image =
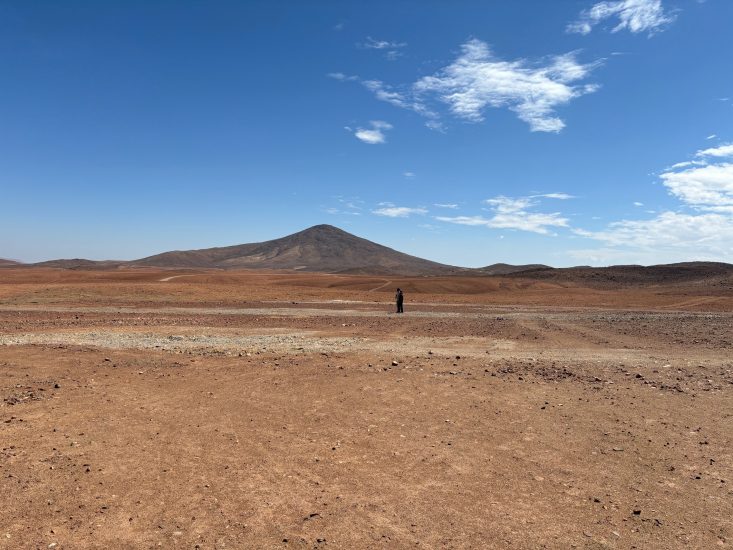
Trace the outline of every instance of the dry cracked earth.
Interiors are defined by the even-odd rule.
[[[550,287],[500,289],[471,294],[441,285],[432,292],[408,293],[404,316],[391,313],[392,281],[308,275],[189,274],[185,277],[150,271],[121,276],[36,270],[0,270],[0,537],[1,548],[728,548],[733,546],[733,317],[725,297],[665,293],[654,307],[658,289],[631,300],[623,290],[593,298],[593,291]]]

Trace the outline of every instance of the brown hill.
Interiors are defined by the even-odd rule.
[[[648,285],[662,285],[695,283],[718,286],[733,286],[733,265],[719,262],[686,262],[680,263],[647,266],[635,265],[618,265],[606,267],[591,267],[587,266],[566,268],[547,268],[530,270],[508,274],[506,276],[560,283],[576,283],[584,286],[605,287]]]
[[[24,265],[22,263],[17,261],[6,259],[0,258],[0,267],[8,267]]]
[[[314,272],[416,275],[445,275],[465,270],[405,254],[356,236],[330,225],[317,225],[303,231],[281,238],[264,242],[197,250],[168,252],[130,262],[129,265],[138,266],[235,269],[240,268],[291,269]]]

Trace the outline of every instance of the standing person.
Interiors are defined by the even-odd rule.
[[[403,306],[404,296],[402,290],[398,287],[396,293],[395,297],[396,301],[397,313],[403,313]]]

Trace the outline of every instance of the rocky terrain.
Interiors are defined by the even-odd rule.
[[[725,288],[693,284],[611,290],[529,280],[455,277],[407,278],[236,271],[10,269],[0,275],[0,494],[0,548],[18,548],[465,547],[500,548],[726,548],[733,540],[733,322],[730,294]],[[406,287],[405,315],[392,314],[394,284]]]

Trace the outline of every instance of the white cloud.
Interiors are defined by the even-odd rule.
[[[705,165],[706,163],[702,161],[682,161],[684,162],[679,162],[672,165],[671,167],[667,168],[667,170],[672,170],[694,165]]]
[[[405,171],[404,173],[403,171],[403,176],[408,179],[412,179],[416,177],[416,174],[410,171]]]
[[[482,122],[487,107],[511,109],[522,120],[528,123],[532,131],[559,132],[565,125],[561,119],[555,116],[555,108],[583,95],[598,90],[596,85],[575,85],[571,83],[584,79],[600,63],[581,64],[576,61],[574,52],[554,57],[543,64],[533,63],[526,60],[504,61],[494,56],[486,43],[473,38],[463,45],[461,55],[452,63],[434,75],[421,78],[412,86],[417,98],[436,96],[439,101],[447,104],[454,115],[470,122]]]
[[[489,108],[506,108],[516,113],[519,118],[529,124],[531,131],[559,132],[566,124],[555,115],[555,109],[583,95],[597,91],[600,86],[593,84],[575,84],[587,77],[601,62],[582,64],[576,60],[576,51],[536,61],[521,59],[506,62],[493,55],[486,43],[477,39],[471,39],[461,46],[461,54],[449,65],[432,75],[421,78],[409,86],[396,88],[376,79],[364,80],[339,73],[330,73],[329,77],[344,81],[358,81],[379,99],[398,107],[411,110],[427,118],[426,127],[439,131],[445,130],[438,111],[428,104],[436,103],[447,105],[451,114],[465,121],[477,123],[484,120],[484,111]]]
[[[554,199],[563,200],[567,200],[575,198],[575,196],[565,193],[547,193],[549,194],[544,194],[532,195],[532,197],[537,197]]]
[[[626,29],[633,33],[648,31],[650,35],[660,30],[675,19],[674,15],[664,10],[661,0],[617,0],[599,2],[581,13],[579,19],[569,24],[566,29],[569,32],[587,35],[592,31],[593,27],[602,21],[611,18],[617,18],[618,22],[611,32],[616,32]]]
[[[447,217],[443,217],[439,216],[434,219],[441,221],[448,222],[456,224],[474,226],[484,226],[491,227],[490,222],[491,220],[486,218],[482,216],[467,216]]]
[[[396,218],[398,217],[403,218],[408,217],[413,214],[423,215],[427,213],[427,209],[420,207],[415,208],[411,207],[403,207],[390,205],[371,211],[376,215]]]
[[[382,144],[386,142],[386,138],[384,131],[392,129],[392,125],[383,121],[376,120],[374,121],[370,121],[371,129],[358,128],[354,133],[355,137],[368,144]]]
[[[602,242],[604,246],[597,250],[581,250],[573,252],[578,257],[582,256],[612,259],[621,257],[641,259],[641,263],[698,260],[733,261],[733,164],[722,160],[727,156],[733,156],[733,150],[726,146],[698,151],[697,156],[707,160],[678,163],[660,175],[661,181],[671,194],[681,201],[681,207],[691,208],[691,212],[664,211],[647,220],[622,220],[609,224],[605,229],[598,231],[575,230],[576,234]],[[711,158],[718,162],[709,163]]]
[[[438,116],[434,111],[429,109],[421,102],[415,99],[410,91],[398,91],[379,80],[363,80],[361,82],[364,87],[373,92],[376,98],[398,107],[411,110],[430,119],[433,123]]]
[[[326,77],[327,76],[336,80],[343,81],[356,81],[360,80],[358,76],[349,75],[339,72],[333,72],[331,73],[327,73]]]
[[[636,207],[641,207],[645,205],[641,202],[636,201],[632,204]]]
[[[485,226],[491,228],[515,229],[543,234],[550,234],[549,227],[568,227],[568,220],[559,213],[551,213],[529,212],[528,208],[536,206],[537,202],[531,197],[512,198],[503,196],[499,196],[485,201],[493,212],[493,216],[489,218],[482,216],[435,217],[440,221],[471,226]]]
[[[689,214],[666,211],[649,220],[624,220],[612,223],[603,231],[593,232],[575,230],[579,235],[602,241],[606,246],[605,250],[607,255],[610,247],[620,257],[632,253],[643,259],[642,263],[653,261],[681,261],[695,259],[707,259],[721,261],[733,257],[733,219],[728,215],[714,213],[700,214]],[[575,251],[576,255],[581,252],[591,255],[592,251]]]
[[[359,43],[360,47],[368,49],[375,49],[380,50],[389,49],[391,50],[405,47],[408,44],[381,40],[376,40],[368,35],[365,42],[360,44]]]
[[[721,163],[689,168],[681,170],[665,172],[660,176],[664,184],[672,194],[688,205],[699,210],[716,211],[726,210],[733,212],[733,163]]]
[[[712,134],[708,136],[704,139],[708,140],[716,138],[717,136],[716,134]]]
[[[454,209],[458,209],[459,208],[458,204],[448,203],[437,203],[433,205],[440,208]]]
[[[725,157],[733,157],[733,144],[723,144],[721,146],[698,151],[695,156],[698,157],[716,157],[720,158]]]

